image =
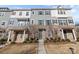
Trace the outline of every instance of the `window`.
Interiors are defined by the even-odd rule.
[[[67,20],[63,20],[63,25],[68,25]]]
[[[58,10],[58,14],[66,14],[65,11],[66,10]]]
[[[34,11],[32,11],[32,14],[34,14]]]
[[[45,11],[45,15],[50,15],[50,11]]]
[[[19,12],[19,16],[22,16],[22,12]]]
[[[24,20],[18,20],[18,25],[20,26],[24,26],[26,23],[26,21]]]
[[[46,20],[46,25],[51,25],[51,20]]]
[[[39,15],[43,15],[43,11],[39,11],[38,14]]]
[[[73,23],[73,20],[68,20],[69,23]]]
[[[62,20],[58,20],[59,25],[63,25],[63,24]]]
[[[5,22],[2,22],[2,25],[5,25]]]
[[[67,25],[67,23],[68,25],[67,20],[58,20],[59,25]]]
[[[53,24],[57,24],[57,20],[52,20]]]
[[[40,25],[44,25],[44,21],[42,20],[38,20],[38,24]]]
[[[67,18],[68,17],[58,17],[58,21],[59,25],[68,25]]]
[[[32,23],[33,25],[33,21],[32,19]]]
[[[13,25],[14,23],[14,21],[9,21],[9,24]]]
[[[1,11],[0,16],[4,16],[5,15],[3,11],[2,13]]]
[[[15,15],[16,13],[17,12],[12,12],[12,15]]]
[[[26,12],[26,16],[30,15],[29,14],[29,12]]]

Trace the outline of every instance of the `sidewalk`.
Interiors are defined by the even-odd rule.
[[[44,45],[44,40],[42,39],[40,39],[38,43],[38,49],[37,53],[40,54],[46,54],[46,51]]]

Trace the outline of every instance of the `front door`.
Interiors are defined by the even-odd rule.
[[[45,30],[41,29],[40,31],[39,29],[39,39],[45,39]]]
[[[39,39],[42,39],[42,31],[39,31]]]

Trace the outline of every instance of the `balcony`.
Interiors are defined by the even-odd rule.
[[[9,24],[8,29],[13,30],[24,30],[28,28],[30,26],[28,24],[18,25],[20,24],[16,25],[10,25]]]

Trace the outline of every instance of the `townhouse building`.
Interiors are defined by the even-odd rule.
[[[0,10],[0,38],[6,37],[5,38],[8,36],[7,31],[8,33],[7,28],[8,26],[8,22],[10,18],[11,12],[12,12],[9,8],[5,7],[1,7]]]
[[[37,38],[41,40],[42,39],[46,40],[44,39],[48,38],[50,38],[48,39],[52,38],[54,39],[58,37],[59,38],[64,39],[62,40],[70,39],[71,41],[75,41],[77,40],[76,37],[75,25],[73,19],[74,21],[74,19],[71,13],[71,8],[65,8],[61,6],[56,7],[58,8],[40,8],[24,9],[17,9],[11,10],[11,14],[8,15],[10,15],[9,19],[10,18],[8,22],[8,28],[7,26],[8,34],[8,41],[7,39],[8,43],[10,41],[14,42],[12,41],[17,42],[25,42],[23,41],[27,38]]]

